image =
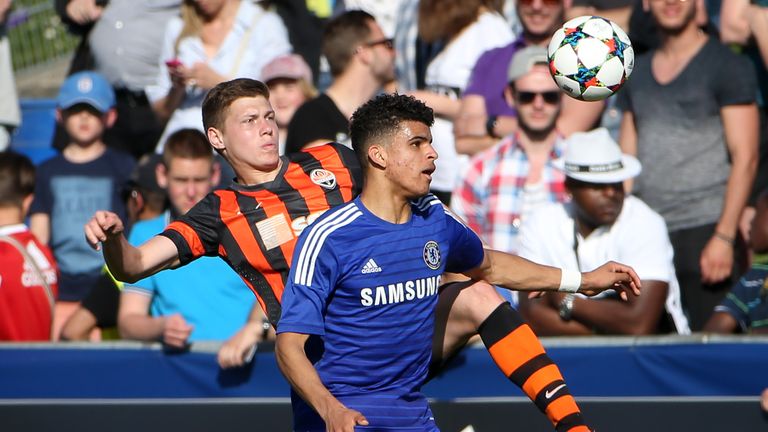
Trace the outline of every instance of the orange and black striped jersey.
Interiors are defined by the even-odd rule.
[[[234,183],[227,188],[210,193],[186,214],[170,224],[162,234],[174,242],[182,265],[202,256],[220,256],[236,271],[255,294],[271,322],[276,325],[281,313],[280,303],[297,238],[303,229],[328,209],[352,200],[360,192],[362,185],[362,173],[353,151],[339,144],[332,143],[282,157],[282,166],[274,181],[252,186],[245,186]]]

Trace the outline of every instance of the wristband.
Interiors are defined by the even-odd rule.
[[[580,288],[582,275],[579,271],[561,269],[561,279],[558,291],[574,293]]]
[[[734,245],[735,238],[728,236],[725,234],[715,231],[713,235],[713,237],[714,237],[723,241],[724,241],[732,246]]]

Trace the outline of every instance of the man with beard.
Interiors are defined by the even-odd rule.
[[[510,62],[523,47],[538,46],[546,48],[554,31],[562,25],[565,20],[565,11],[571,7],[571,0],[518,0],[516,6],[517,14],[522,25],[522,33],[517,39],[505,46],[487,51],[476,62],[469,80],[462,96],[460,111],[454,123],[457,153],[473,155],[494,145],[499,139],[515,132],[518,128],[518,116],[516,107],[509,105],[504,96],[504,88],[508,82],[506,74]],[[563,101],[563,110],[557,121],[559,131],[567,136],[574,131],[585,131],[595,126],[603,109],[604,103],[586,102],[568,98]]]
[[[285,149],[286,154],[334,141],[349,146],[348,130],[350,117],[357,108],[371,98],[395,77],[394,66],[395,52],[392,39],[386,37],[372,15],[360,10],[353,10],[344,13],[333,19],[327,24],[323,36],[323,53],[329,64],[333,81],[326,91],[298,108],[288,127]]]
[[[567,203],[551,203],[543,205],[526,218],[520,230],[519,255],[530,260],[571,270],[590,270],[609,258],[627,263],[635,268],[644,286],[643,296],[630,299],[626,302],[617,301],[618,297],[608,295],[589,298],[576,295],[555,295],[548,293],[537,299],[520,298],[520,311],[538,335],[626,334],[641,335],[664,333],[690,334],[680,303],[680,292],[673,264],[673,251],[663,218],[636,197],[625,194],[623,182],[640,174],[641,164],[631,155],[622,155],[618,145],[603,127],[587,133],[575,133],[565,141],[564,157],[552,163],[566,174],[565,186],[572,199]]]
[[[517,108],[520,126],[518,131],[508,136],[497,145],[475,156],[458,187],[453,191],[452,210],[459,216],[492,248],[510,253],[517,253],[517,236],[521,221],[535,207],[548,202],[560,202],[565,201],[564,174],[552,167],[552,161],[561,155],[563,149],[561,136],[556,129],[555,124],[561,109],[561,93],[548,71],[546,49],[537,45],[521,49],[514,57],[508,69],[508,85],[504,91],[507,103]]]
[[[676,273],[680,282],[683,304],[694,331],[699,331],[741,271],[735,259],[743,250],[738,233],[741,215],[750,193],[756,171],[759,125],[755,72],[748,58],[736,54],[700,29],[696,17],[704,1],[651,0],[647,4],[660,33],[661,46],[637,58],[632,77],[618,95],[618,106],[623,110],[620,143],[624,152],[638,156],[646,170],[634,180],[634,193],[665,218],[674,250]]]

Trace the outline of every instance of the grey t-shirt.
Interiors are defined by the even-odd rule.
[[[728,151],[719,110],[724,106],[756,102],[757,89],[754,69],[747,58],[734,53],[714,39],[710,39],[677,77],[666,85],[658,84],[651,72],[652,51],[638,58],[631,78],[618,95],[618,107],[634,114],[638,140],[637,145],[638,156],[643,166],[643,171],[635,181],[635,193],[665,218],[670,232],[717,222],[721,214],[730,166]]]

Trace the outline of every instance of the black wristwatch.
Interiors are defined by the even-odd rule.
[[[570,321],[572,317],[573,307],[575,296],[572,292],[564,296],[559,305],[559,314],[560,318],[564,321]]]
[[[498,118],[497,116],[489,116],[487,121],[486,124],[486,128],[487,134],[493,138],[498,138],[494,131],[497,124]]]

